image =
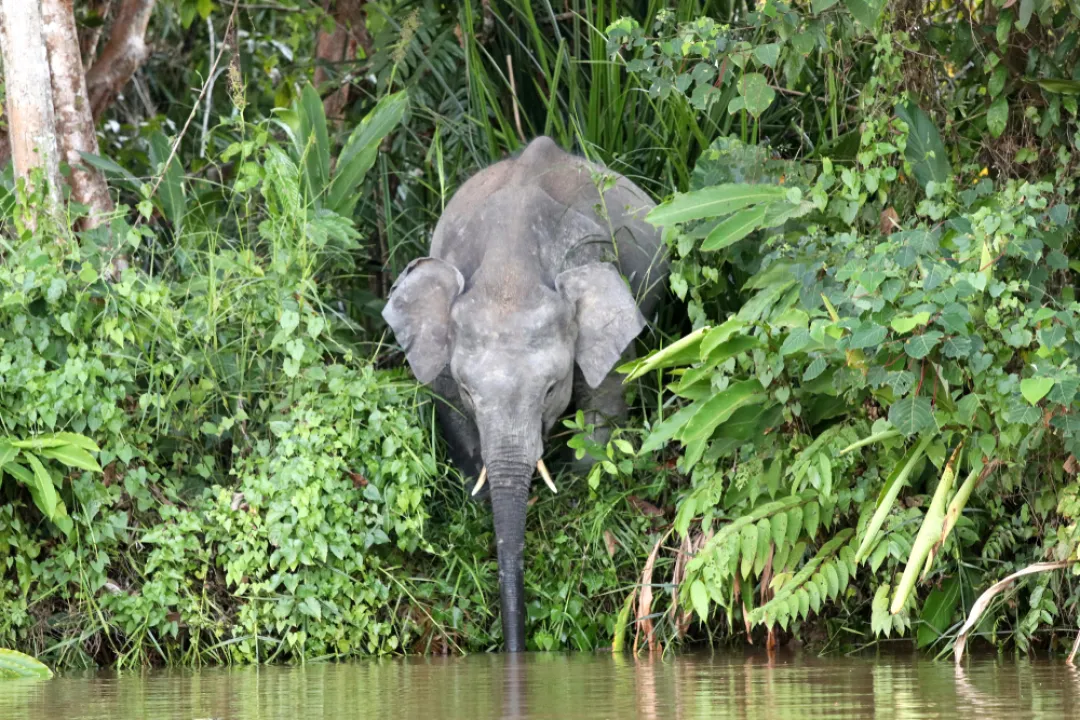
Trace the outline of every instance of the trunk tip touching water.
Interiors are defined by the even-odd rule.
[[[498,556],[501,616],[505,651],[513,653],[525,651],[524,554],[525,518],[530,482],[533,468],[532,464],[514,462],[510,463],[493,462],[488,464],[488,482],[490,489]]]

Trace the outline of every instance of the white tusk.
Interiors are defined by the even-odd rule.
[[[486,465],[484,465],[481,472],[477,482],[472,491],[470,495],[474,496],[482,489],[486,481],[487,477],[487,470]]]
[[[558,491],[543,460],[539,459],[537,462],[537,468],[542,478],[547,486],[553,493],[557,494]]]

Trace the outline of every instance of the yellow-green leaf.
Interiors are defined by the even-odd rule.
[[[695,580],[691,585],[690,590],[691,600],[695,611],[703,622],[708,619],[709,598],[704,583],[700,580]]]
[[[941,534],[944,522],[946,500],[955,482],[955,472],[962,446],[962,444],[955,449],[945,467],[919,531],[914,542],[902,577],[895,590],[889,612],[894,615],[903,609],[913,589],[921,568]]]
[[[1056,382],[1052,379],[1048,378],[1026,378],[1020,382],[1022,396],[1032,405],[1035,405],[1050,392]]]
[[[904,334],[921,325],[925,325],[930,320],[930,313],[926,312],[922,312],[912,315],[903,315],[894,317],[890,324],[894,331],[900,334]]]
[[[51,520],[55,517],[59,500],[52,479],[40,461],[34,454],[24,453],[27,461],[33,471],[33,480],[28,486],[35,503],[44,515]]]
[[[37,453],[43,457],[56,460],[67,466],[92,472],[102,472],[100,465],[86,450],[72,445],[66,445],[59,447],[42,449]]]
[[[49,668],[35,658],[20,652],[8,649],[0,649],[0,678],[14,679],[21,678],[37,678],[46,679],[51,678],[53,674]]]

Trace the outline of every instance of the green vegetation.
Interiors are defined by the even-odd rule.
[[[530,648],[662,648],[699,643],[803,640],[832,650],[901,634],[935,653],[949,647],[979,592],[1032,562],[1076,560],[1080,514],[1075,196],[1080,17],[1066,2],[979,3],[773,2],[748,8],[720,2],[486,3],[369,2],[356,56],[334,66],[317,59],[313,27],[334,28],[334,20],[305,0],[253,5],[237,12],[238,39],[204,105],[195,105],[232,12],[231,3],[160,2],[150,29],[160,49],[104,122],[102,152],[86,161],[106,175],[121,203],[105,225],[73,231],[85,209],[70,204],[67,218],[47,213],[43,183],[4,182],[0,252],[0,641],[58,666],[271,662],[402,652],[469,652],[499,646],[497,575],[490,512],[472,501],[445,459],[427,391],[413,383],[378,319],[383,296],[400,268],[423,251],[444,203],[468,175],[542,133],[631,177],[654,195],[672,255],[671,298],[626,374],[635,417],[600,448],[578,417],[550,442],[598,462],[581,478],[564,469],[559,496],[539,492],[528,516],[526,591]],[[1022,650],[1069,645],[1079,596],[1071,570],[1027,576],[985,609],[972,638]],[[326,112],[340,87],[350,91],[340,118]],[[316,65],[328,76],[316,90],[308,82]]]

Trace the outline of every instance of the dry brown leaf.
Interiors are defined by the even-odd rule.
[[[613,533],[609,530],[605,530],[603,535],[606,548],[609,558],[613,558],[616,551],[618,542]]]
[[[894,208],[890,207],[881,212],[879,222],[879,228],[881,233],[887,236],[900,227],[898,214]]]
[[[1061,569],[1072,565],[1077,561],[1061,561],[1057,562],[1034,563],[1010,575],[996,583],[979,596],[973,605],[966,621],[958,634],[954,647],[954,659],[957,664],[961,661],[965,650],[967,637],[989,605],[993,598],[1011,586],[1015,580],[1023,576]]]
[[[1077,458],[1073,455],[1071,453],[1064,463],[1063,468],[1064,471],[1069,474],[1075,476],[1080,468],[1078,465]]]
[[[636,617],[635,622],[636,628],[634,646],[635,656],[638,650],[640,636],[643,631],[650,654],[656,650],[656,641],[653,631],[653,624],[650,616],[653,597],[652,585],[653,573],[657,557],[662,544],[670,532],[658,538],[649,556],[642,572]]]
[[[632,506],[643,514],[652,517],[664,517],[664,512],[655,505],[633,495],[630,495],[628,500]]]

